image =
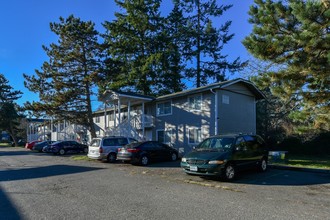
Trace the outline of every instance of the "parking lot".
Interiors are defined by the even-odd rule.
[[[270,169],[264,173],[259,173],[252,171],[240,173],[239,178],[233,182],[223,182],[219,180],[186,175],[179,166],[179,161],[152,164],[147,167],[133,166],[129,164],[117,163],[113,164],[96,161],[76,161],[72,159],[72,155],[58,156],[32,152],[21,148],[0,148],[0,215],[6,219],[142,219],[328,219],[330,212],[328,205],[330,201],[330,174],[274,169]]]

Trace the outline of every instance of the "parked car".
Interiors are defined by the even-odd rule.
[[[22,140],[24,139],[20,139],[17,141],[18,143],[17,142],[18,146],[22,146],[21,147],[26,145],[26,141]],[[15,143],[13,140],[11,143],[12,148],[13,147],[15,147]]]
[[[87,156],[92,159],[103,160],[105,160],[109,162],[113,162],[116,161],[118,150],[118,148],[120,148],[127,144],[138,141],[132,138],[117,136],[111,136],[113,137],[93,138],[90,145],[89,146],[88,154]]]
[[[28,149],[32,150],[33,146],[38,143],[42,141],[39,140],[34,140],[36,141],[27,142],[25,146],[26,149]]]
[[[148,165],[150,161],[163,161],[167,160],[174,161],[178,159],[178,152],[176,149],[164,144],[154,141],[147,141],[145,142],[137,142],[129,144],[119,149],[118,148],[117,160],[127,161],[132,163],[133,164],[140,164],[144,166]]]
[[[36,143],[32,148],[32,150],[39,151],[37,152],[42,152],[44,147],[46,146],[50,146],[53,142],[54,144],[54,141],[41,141],[43,142]]]
[[[49,145],[47,145],[42,148],[42,152],[47,153],[52,153],[51,144]]]
[[[78,153],[82,152],[87,153],[88,151],[88,146],[83,144],[81,144],[76,141],[58,141],[52,144],[51,145],[51,152],[55,154],[58,154],[63,155],[69,152],[74,152]]]
[[[236,176],[238,171],[248,169],[255,167],[262,171],[266,171],[268,159],[268,150],[264,141],[260,136],[252,135],[235,134],[233,135],[223,135],[211,137],[204,140],[189,153],[184,156],[181,161],[181,166],[187,174],[191,174],[203,176],[217,176],[222,177],[228,181],[233,180]]]

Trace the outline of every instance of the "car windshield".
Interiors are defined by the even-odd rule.
[[[200,143],[199,145],[195,147],[195,150],[200,151],[227,151],[231,149],[233,145],[235,138],[231,137],[216,137],[212,138],[209,138]]]

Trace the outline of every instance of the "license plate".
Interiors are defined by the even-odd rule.
[[[196,166],[190,166],[190,171],[198,171],[198,167]]]
[[[89,152],[93,154],[93,153],[96,151],[92,150]]]

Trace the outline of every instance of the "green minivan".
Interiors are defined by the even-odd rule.
[[[259,135],[237,134],[231,134],[229,135],[220,135],[207,138],[198,145],[189,153],[183,156],[181,162],[181,166],[187,174],[190,174],[204,176],[218,176],[223,178],[228,181],[235,179],[238,171],[257,167],[261,171],[267,171],[268,154],[268,150],[264,141]]]

